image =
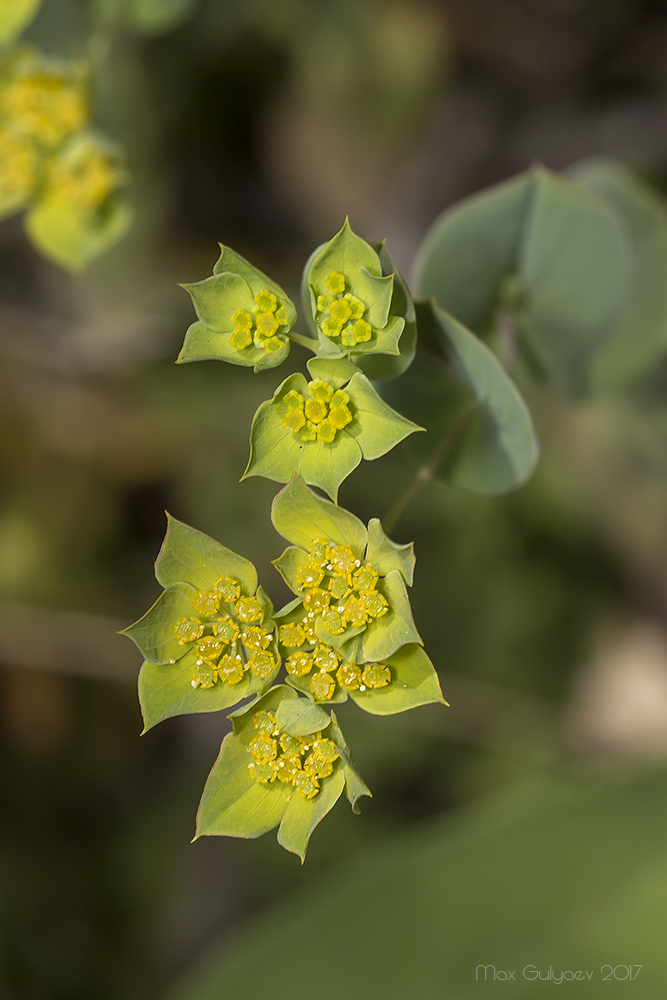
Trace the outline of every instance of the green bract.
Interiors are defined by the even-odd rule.
[[[212,276],[196,283],[183,285],[192,298],[199,321],[189,327],[178,361],[183,362],[208,359],[220,359],[259,371],[279,365],[289,355],[290,345],[287,335],[296,321],[296,312],[293,304],[281,287],[229,248],[221,245],[221,255],[214,267]]]
[[[379,244],[380,252],[367,242],[354,234],[347,219],[340,232],[311,258],[304,273],[304,304],[317,332],[320,354],[333,356],[400,355],[399,341],[406,325],[406,317],[412,325],[415,319],[407,290],[402,281],[400,291],[395,295],[393,265]]]
[[[344,361],[320,359],[308,362],[309,371],[315,376],[309,383],[299,372],[291,375],[278,387],[272,399],[261,404],[254,417],[251,432],[251,453],[244,476],[261,475],[279,482],[287,482],[295,472],[308,484],[321,487],[335,500],[341,483],[363,459],[372,460],[382,456],[408,435],[422,428],[403,417],[383,402],[367,378],[353,366]]]
[[[279,685],[245,708],[233,714],[234,732],[224,738],[219,756],[208,778],[198,812],[196,836],[217,835],[256,838],[279,825],[278,840],[283,847],[304,859],[308,841],[315,827],[334,805],[344,790],[354,810],[359,796],[371,794],[357,773],[335,718],[298,696],[292,688]]]
[[[346,660],[356,664],[379,664],[407,643],[422,643],[412,617],[406,586],[411,583],[414,560],[412,545],[398,546],[385,536],[377,519],[371,520],[367,530],[355,516],[334,504],[319,498],[296,477],[275,498],[272,509],[273,524],[280,534],[292,543],[274,563],[290,588],[300,598],[280,613],[282,646],[299,650],[286,660],[286,671],[293,677],[306,676],[313,665],[330,675]],[[320,680],[311,694],[319,700],[329,700],[337,689],[332,678],[332,685]],[[322,662],[303,651],[306,647],[327,647],[333,654],[322,654]],[[385,686],[379,674],[373,673],[376,683],[368,683],[366,687]],[[354,683],[348,684],[336,674],[340,688],[354,690]]]
[[[156,577],[165,589],[151,609],[123,633],[133,640],[145,658],[139,681],[140,699],[146,730],[165,718],[180,714],[214,711],[236,704],[245,697],[265,690],[276,677],[280,665],[271,603],[257,583],[257,574],[252,564],[207,536],[170,517],[167,533],[156,563]]]

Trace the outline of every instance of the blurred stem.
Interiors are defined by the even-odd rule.
[[[517,331],[513,312],[508,307],[500,307],[495,314],[495,325],[499,335],[499,360],[505,371],[511,372],[516,362],[518,353],[518,342]]]
[[[428,459],[419,469],[407,490],[391,509],[383,520],[383,529],[387,534],[391,534],[409,507],[432,479],[439,467],[463,433],[475,411],[473,407],[464,412],[454,424],[444,435]]]

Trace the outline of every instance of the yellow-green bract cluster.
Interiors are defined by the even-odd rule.
[[[131,221],[131,213],[120,192],[126,178],[117,149],[103,137],[89,131],[89,66],[84,62],[66,62],[48,59],[32,47],[22,46],[9,51],[0,64],[0,218],[27,208],[26,225],[28,234],[39,250],[70,270],[79,270],[123,235]]]

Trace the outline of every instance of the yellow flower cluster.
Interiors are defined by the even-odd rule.
[[[279,641],[284,648],[298,650],[286,657],[285,668],[292,677],[311,676],[310,691],[318,701],[330,700],[336,692],[336,681],[344,690],[362,690],[384,687],[391,682],[391,671],[386,665],[373,663],[360,666],[347,660],[318,637],[316,623],[319,618],[330,635],[341,635],[348,627],[359,628],[386,614],[389,609],[388,601],[378,590],[378,573],[368,564],[362,565],[349,546],[332,545],[315,538],[309,548],[308,561],[296,571],[296,583],[303,596],[304,618],[279,627]]]
[[[269,353],[279,350],[285,341],[278,336],[281,326],[287,326],[287,321],[284,306],[273,293],[263,289],[255,297],[252,312],[239,308],[231,317],[234,324],[234,329],[229,343],[240,352],[253,345]]]
[[[229,577],[222,577],[216,582],[214,591],[197,591],[191,601],[195,615],[180,619],[174,624],[174,634],[181,645],[192,644],[196,654],[196,664],[192,684],[194,688],[212,688],[219,682],[234,685],[239,684],[248,670],[262,680],[268,678],[276,666],[276,657],[267,649],[274,637],[272,632],[255,623],[263,621],[263,609],[256,596],[250,597],[242,596],[239,582]],[[231,613],[226,613],[220,605],[228,605]]]
[[[250,741],[248,751],[254,759],[248,766],[254,779],[263,784],[273,783],[276,779],[286,784],[291,784],[305,799],[311,799],[319,793],[321,782],[333,773],[334,763],[340,756],[334,744],[319,733],[304,737],[295,737],[283,732],[277,727],[275,714],[265,711],[255,713],[253,720],[257,733]]]
[[[54,159],[48,174],[48,191],[49,195],[74,204],[79,208],[90,211],[98,208],[119,185],[122,179],[120,171],[94,141],[81,141],[68,155]]]
[[[57,147],[66,137],[84,126],[87,116],[87,107],[82,78],[57,70],[39,66],[36,59],[27,58],[17,66],[15,75],[11,76],[0,90],[0,114],[9,121],[15,134],[27,138],[44,147],[51,149]]]
[[[319,295],[317,299],[317,321],[326,337],[335,339],[340,338],[341,347],[347,348],[370,341],[373,330],[370,324],[363,317],[366,311],[366,306],[359,298],[346,291],[346,279],[340,272],[331,272],[325,282],[329,295]]]
[[[385,664],[374,664],[358,665],[342,657],[331,647],[320,642],[315,645],[307,640],[303,622],[280,626],[279,635],[281,644],[288,648],[299,647],[299,651],[288,656],[285,662],[286,671],[292,676],[299,677],[310,675],[310,692],[317,701],[327,701],[334,697],[337,688],[336,681],[345,691],[374,689],[387,686],[391,680],[391,671]]]
[[[39,159],[36,147],[30,142],[18,137],[6,126],[0,125],[0,203],[9,208],[21,205],[29,197],[37,181]]]
[[[352,413],[349,407],[350,396],[341,389],[335,390],[327,380],[315,380],[308,384],[309,394],[307,398],[295,390],[290,390],[282,400],[287,409],[281,425],[305,441],[318,441],[330,444],[335,440],[337,433],[352,421]]]

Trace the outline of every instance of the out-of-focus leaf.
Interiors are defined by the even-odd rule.
[[[585,377],[590,360],[613,331],[627,298],[633,261],[628,231],[619,214],[589,190],[540,167],[521,177],[475,197],[444,214],[428,232],[415,270],[418,295],[435,299],[441,307],[480,336],[487,333],[499,305],[511,312],[518,329],[520,345],[530,361],[567,391],[575,394],[586,388]]]
[[[439,305],[466,326],[478,333],[491,321],[493,311],[498,303],[501,283],[505,277],[516,272],[521,238],[529,209],[532,177],[527,173],[467,199],[442,214],[431,226],[418,253],[414,268],[415,294],[426,299],[435,298]]]
[[[96,5],[100,15],[139,33],[156,34],[175,28],[184,21],[195,8],[197,0],[97,0]]]
[[[34,18],[41,4],[41,0],[0,0],[0,44],[4,45],[15,40]]]
[[[522,235],[518,264],[519,291],[522,301],[518,311],[521,332],[543,368],[561,385],[576,392],[584,386],[584,371],[593,355],[611,335],[626,300],[632,264],[631,249],[626,228],[617,213],[583,187],[542,169],[533,175],[529,215]]]
[[[251,980],[254,992],[281,1000],[308,995],[315,980],[319,1000],[381,998],[399,1000],[417,993],[425,1000],[455,997],[459,1000],[498,996],[500,990],[515,999],[557,994],[598,1000],[635,991],[644,1000],[662,1000],[667,973],[663,920],[667,898],[667,850],[664,833],[667,822],[667,779],[663,770],[618,780],[585,778],[553,779],[518,793],[514,790],[481,807],[406,834],[352,862],[342,861],[339,870],[306,886],[209,955],[164,996],[164,1000],[213,1000],[242,993]],[[332,976],[321,976],[322,958],[317,949],[306,949],[285,980],[274,972],[296,941],[309,939],[314,913],[324,898],[330,925],[345,928],[345,939],[354,942]],[[513,982],[493,974],[513,970]]]
[[[434,341],[446,363],[419,358],[401,381],[399,403],[432,430],[425,441],[419,444],[430,453],[435,453],[439,436],[448,446],[444,458],[435,471],[451,483],[478,495],[493,496],[515,489],[529,478],[537,462],[539,448],[529,411],[514,384],[494,354],[464,326],[435,305],[418,303],[418,322],[425,339]]]
[[[627,224],[634,247],[635,257],[634,281],[629,299],[609,341],[593,360],[592,379],[594,387],[601,389],[625,385],[646,374],[667,351],[667,213],[664,200],[621,163],[611,160],[590,160],[576,165],[567,171],[571,177],[603,198],[621,214]]]

